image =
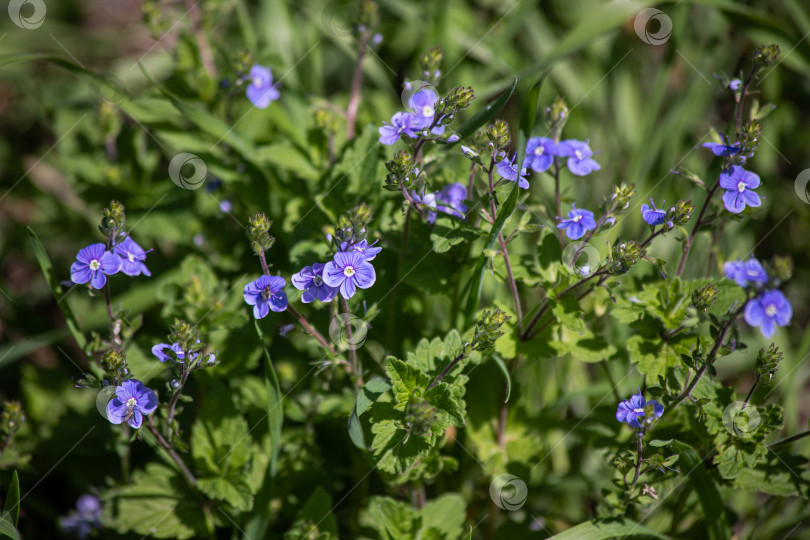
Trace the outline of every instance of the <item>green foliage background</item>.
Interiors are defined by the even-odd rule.
[[[488,231],[457,231],[453,221],[440,218],[434,230],[415,219],[404,253],[399,197],[380,188],[393,150],[377,143],[379,125],[400,108],[401,83],[418,77],[417,57],[436,45],[444,50],[442,89],[472,85],[477,96],[467,118],[519,80],[518,93],[501,112],[517,134],[520,100],[529,84],[551,67],[538,99],[542,107],[561,94],[571,107],[565,137],[589,139],[603,170],[565,183],[564,197],[593,210],[618,182],[635,182],[639,195],[616,226],[593,242],[605,257],[614,238],[643,238],[647,232],[637,210],[648,196],[669,201],[704,197],[676,168],[707,173],[711,155],[695,147],[726,126],[732,105],[712,73],[737,74],[759,43],[779,43],[782,61],[761,76],[759,101],[778,105],[764,120],[764,137],[751,167],[763,180],[763,208],[754,215],[727,224],[719,241],[698,237],[685,279],[703,278],[713,248],[721,260],[791,254],[796,272],[784,291],[794,306],[793,323],[773,340],[786,352],[773,388],[756,392],[755,402],[783,406],[785,437],[808,426],[810,207],[795,194],[794,178],[810,165],[807,103],[810,99],[810,9],[797,0],[641,2],[616,0],[380,2],[382,45],[365,59],[363,95],[355,139],[346,144],[339,128],[336,165],[330,167],[326,139],[313,122],[317,108],[346,109],[357,50],[341,9],[324,2],[221,0],[203,2],[197,33],[181,4],[153,14],[152,29],[165,36],[156,44],[137,2],[49,1],[46,22],[36,30],[23,30],[5,20],[0,27],[0,130],[0,360],[2,396],[21,400],[28,418],[8,464],[19,469],[22,494],[20,530],[27,539],[57,536],[56,521],[87,490],[105,491],[105,536],[149,534],[152,524],[162,537],[204,536],[215,526],[220,537],[271,538],[324,517],[319,530],[346,538],[454,538],[518,538],[580,533],[568,528],[604,514],[598,502],[614,491],[608,460],[617,447],[632,448],[634,434],[615,423],[614,380],[623,399],[645,382],[679,362],[679,351],[642,354],[639,335],[627,323],[641,317],[620,293],[617,305],[602,291],[588,303],[588,327],[605,340],[593,347],[542,338],[524,345],[507,335],[497,344],[500,357],[526,356],[513,376],[505,446],[496,444],[493,423],[499,411],[504,378],[498,364],[473,355],[465,388],[466,418],[443,420],[460,428],[429,467],[444,471],[426,484],[428,505],[414,510],[408,483],[391,481],[398,468],[378,465],[353,445],[345,427],[357,399],[342,371],[317,372],[313,364],[324,357],[314,342],[299,333],[286,340],[277,331],[294,319],[276,313],[259,323],[285,399],[281,446],[272,451],[267,362],[240,290],[261,271],[243,236],[247,217],[261,210],[274,220],[270,262],[286,276],[327,255],[322,236],[340,214],[364,201],[375,209],[374,227],[385,248],[375,261],[379,282],[362,295],[372,327],[360,354],[369,375],[384,380],[396,358],[424,361],[427,371],[456,354],[446,343],[469,340],[474,316],[460,301]],[[167,374],[149,354],[176,316],[196,323],[220,354],[216,370],[196,373],[181,423],[193,449],[186,457],[224,505],[201,507],[176,474],[142,441],[127,445],[95,410],[96,392],[73,387],[88,366],[40,269],[27,228],[36,232],[59,280],[67,280],[77,249],[100,239],[96,231],[100,209],[113,198],[126,204],[129,228],[142,246],[155,248],[147,260],[153,278],[113,279],[114,303],[143,324],[127,352],[133,374],[163,392]],[[627,514],[652,532],[684,538],[810,538],[807,524],[807,438],[758,469],[741,465],[761,449],[722,445],[722,459],[700,461],[713,446],[704,439],[680,435],[695,420],[683,417],[655,437],[680,439],[667,452],[680,454],[677,470],[660,481],[665,496]],[[534,306],[560,255],[546,233],[523,234],[511,247],[526,307]],[[283,97],[264,111],[252,108],[241,90],[229,97],[220,80],[234,81],[245,50],[257,62],[272,66]],[[523,511],[481,521],[491,508],[488,490],[493,474],[514,473],[529,485]],[[167,175],[168,162],[181,151],[199,155],[222,185],[215,190],[180,190]],[[749,348],[720,359],[716,377],[745,397],[757,348],[770,342],[745,329]],[[653,5],[672,18],[673,35],[662,47],[644,44],[633,31],[633,16]],[[106,332],[104,301],[76,290],[64,298],[85,334]],[[553,181],[535,174],[529,201],[518,204],[534,223],[552,228]],[[650,266],[640,265],[621,279],[620,291],[638,291],[654,307],[668,286]],[[494,275],[486,272],[480,305],[514,309],[497,260]],[[714,438],[722,403],[735,400],[708,383],[698,390],[714,401],[705,430]],[[437,185],[466,180],[470,163],[458,155],[432,179]],[[682,250],[673,233],[655,243],[653,255],[675,264]],[[601,522],[601,538],[640,532],[621,522]],[[218,72],[215,78],[202,66],[199,34],[209,43]],[[377,401],[367,413],[381,429],[394,407]],[[555,311],[567,333],[583,322],[560,305]],[[325,334],[329,313],[313,305],[305,311]],[[277,476],[267,476],[271,454],[278,452]],[[0,473],[3,494],[12,480],[8,469]],[[218,208],[225,198],[234,204],[229,215]],[[598,362],[608,357],[609,377]]]

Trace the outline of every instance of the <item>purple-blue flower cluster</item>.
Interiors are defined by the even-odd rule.
[[[394,145],[403,135],[409,138],[415,138],[424,130],[431,127],[435,122],[435,104],[439,100],[439,96],[435,90],[430,87],[424,87],[414,92],[408,99],[407,112],[397,112],[392,117],[390,123],[383,122],[383,126],[379,128],[380,137],[379,142],[385,145]],[[431,130],[432,135],[442,135],[445,130],[444,126],[434,126]],[[458,140],[458,136],[451,136],[447,142],[454,142]]]
[[[630,426],[637,429],[642,429],[645,424],[648,425],[652,423],[655,418],[660,418],[664,411],[664,407],[658,402],[654,400],[646,401],[639,389],[639,393],[634,395],[630,398],[619,403],[616,414],[616,418],[618,422],[626,423]]]
[[[96,496],[89,494],[84,494],[78,498],[74,510],[59,520],[60,528],[67,533],[74,533],[81,539],[85,539],[101,528],[100,520],[102,512],[100,500]]]
[[[265,109],[274,101],[279,99],[280,93],[274,82],[272,73],[270,69],[257,64],[252,67],[249,76],[250,83],[247,87],[246,94],[248,98],[254,106],[260,109]]]
[[[116,388],[115,395],[108,403],[106,409],[107,417],[112,424],[120,424],[126,422],[133,428],[137,429],[141,427],[144,416],[152,413],[158,408],[158,399],[154,391],[147,387],[139,380],[132,379],[123,381],[121,385]]]
[[[757,289],[757,294],[747,302],[743,313],[745,321],[751,326],[759,328],[764,337],[769,338],[775,333],[777,326],[786,326],[790,323],[792,316],[792,307],[790,302],[781,291],[774,289],[766,290],[769,277],[763,265],[756,259],[752,257],[746,261],[738,260],[725,263],[723,269],[726,277],[733,280],[742,288]]]
[[[568,139],[555,143],[552,139],[544,137],[534,137],[527,140],[526,151],[526,165],[536,172],[542,172],[546,170],[553,164],[555,156],[559,158],[567,158],[566,165],[571,173],[578,176],[585,176],[602,168],[593,158],[594,153],[590,147],[588,141],[581,141],[574,139]]]
[[[94,243],[80,250],[76,257],[76,261],[71,266],[71,281],[77,284],[89,283],[92,288],[101,289],[107,284],[107,277],[121,272],[129,276],[137,276],[143,274],[147,276],[152,276],[145,264],[147,252],[130,237],[126,236],[122,242],[112,245],[112,252],[102,243]]]
[[[243,296],[247,304],[253,306],[253,311],[255,319],[261,319],[268,315],[269,311],[279,312],[284,311],[287,307],[288,301],[284,287],[286,282],[283,278],[276,276],[263,275],[256,280],[246,285],[243,292]]]
[[[556,227],[560,229],[564,229],[568,238],[574,240],[581,238],[586,232],[596,228],[596,224],[594,214],[590,211],[576,208],[576,204],[574,202],[571,209],[568,214],[568,218],[557,217],[562,221]]]
[[[667,220],[667,210],[664,208],[665,204],[665,200],[662,204],[662,208],[656,208],[655,204],[652,198],[649,198],[650,205],[642,204],[641,209],[643,220],[648,224],[652,226],[663,225]]]
[[[428,209],[427,220],[431,224],[435,222],[437,215],[437,211],[462,219],[466,218],[467,207],[463,202],[467,196],[467,189],[462,183],[452,183],[437,191],[420,195],[415,192],[411,192],[411,198],[418,204]]]
[[[326,285],[339,289],[341,296],[345,299],[351,298],[356,292],[356,288],[369,289],[376,282],[376,273],[372,264],[368,261],[363,253],[358,251],[342,252],[335,253],[333,260],[327,263],[323,270],[323,280]]]
[[[516,154],[514,154],[510,160],[506,155],[502,157],[501,161],[497,164],[496,169],[499,175],[506,180],[513,182],[517,181],[520,188],[525,189],[529,189],[529,184],[525,177],[528,173],[525,167],[518,173],[516,159]]]

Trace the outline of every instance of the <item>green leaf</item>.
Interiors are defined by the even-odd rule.
[[[457,219],[453,219],[441,217],[436,220],[435,225],[430,234],[430,238],[433,244],[433,250],[437,253],[443,253],[449,251],[452,247],[461,243],[466,240],[474,240],[478,238],[480,233],[475,229],[470,228]]]
[[[7,491],[6,497],[3,508],[3,518],[8,520],[15,528],[18,523],[20,508],[20,496],[18,472],[15,469],[11,479],[11,483]]]
[[[66,324],[71,334],[77,343],[80,349],[84,350],[87,344],[86,338],[81,331],[77,321],[67,301],[66,296],[60,284],[60,279],[56,274],[49,258],[35,232],[29,226],[28,230],[33,246],[35,256],[53,294],[66,320]]]
[[[264,345],[264,338],[258,320],[254,320],[254,325],[261,344],[265,359],[265,379],[268,397],[267,406],[267,412],[269,431],[271,439],[270,470],[270,476],[273,477],[277,474],[277,463],[281,442],[281,435],[284,416],[283,403],[283,398],[278,379],[268,350]]]
[[[494,101],[479,111],[461,125],[456,132],[462,140],[471,135],[480,127],[491,121],[496,116],[509,100],[517,87],[518,79],[519,78],[515,77],[511,87]]]
[[[453,493],[447,493],[433,500],[427,502],[419,512],[422,519],[422,524],[423,530],[428,529],[434,529],[439,533],[441,538],[452,540],[459,538],[463,531],[463,526],[466,516],[466,504],[465,500],[461,495]]]
[[[259,462],[253,459],[253,444],[247,421],[239,412],[233,404],[229,390],[217,382],[207,394],[197,420],[192,429],[191,444],[191,454],[199,471],[198,487],[211,498],[224,501],[239,510],[246,511],[251,508],[253,491],[248,480],[253,465],[260,466]]]
[[[366,443],[362,425],[360,422],[360,417],[382,394],[391,389],[391,384],[380,378],[373,378],[367,382],[363,388],[358,393],[348,423],[348,429],[349,435],[353,443],[359,448],[363,450],[368,450]]]
[[[21,537],[15,526],[10,523],[5,517],[0,518],[0,535],[17,540],[21,540]]]
[[[332,507],[332,498],[323,487],[317,486],[298,514],[297,519],[302,520],[308,520],[318,524],[318,530],[322,532],[326,532],[337,538],[338,533],[337,528],[337,521],[334,515],[331,511]]]
[[[103,507],[102,523],[122,534],[129,533],[157,538],[170,538],[183,539],[195,537],[209,537],[204,527],[204,521],[201,517],[203,510],[198,506],[196,497],[188,491],[185,481],[172,469],[158,463],[149,463],[145,469],[136,471],[128,484],[113,488],[102,495]]]
[[[506,365],[502,358],[498,354],[493,354],[492,357],[496,364],[504,375],[506,380],[507,394],[504,403],[508,403],[509,399],[511,395],[511,388],[512,384],[511,377],[509,370]]]
[[[637,523],[627,519],[623,520],[613,520],[604,519],[591,521],[581,523],[561,533],[554,536],[549,540],[603,540],[615,538],[638,537],[658,538],[666,540],[667,537],[659,534]]]
[[[723,500],[719,493],[717,488],[710,478],[703,464],[704,460],[700,458],[697,452],[689,445],[676,440],[672,445],[672,449],[678,451],[680,455],[679,460],[684,473],[688,475],[694,489],[697,494],[703,508],[708,535],[710,540],[729,540],[730,536]]]
[[[424,391],[431,381],[428,375],[415,366],[402,361],[394,357],[389,356],[385,360],[385,370],[391,381],[394,395],[397,402],[397,408],[403,411],[413,395],[417,399],[421,397]]]

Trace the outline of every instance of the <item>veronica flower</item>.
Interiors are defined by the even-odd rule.
[[[77,284],[83,284],[89,281],[92,287],[99,290],[105,286],[107,279],[106,275],[113,275],[120,271],[122,267],[122,261],[120,256],[106,250],[106,246],[102,243],[96,243],[88,246],[79,251],[77,255],[77,261],[72,264],[71,269],[71,280]]]
[[[355,243],[350,246],[348,242],[345,242],[340,245],[340,251],[356,251],[362,253],[367,261],[370,261],[374,259],[378,253],[382,251],[382,248],[375,246],[376,241],[370,244],[365,240]]]
[[[640,392],[634,395],[630,399],[619,402],[616,414],[617,421],[625,423],[637,429],[642,428],[642,422],[649,424],[656,418],[660,418],[664,411],[664,407],[658,402],[654,400],[647,402]]]
[[[126,422],[132,427],[136,429],[141,427],[144,415],[150,414],[158,408],[158,399],[154,391],[144,386],[143,382],[133,379],[122,382],[116,389],[115,396],[108,403],[106,409],[107,417],[112,424],[119,424]]]
[[[553,139],[543,137],[533,137],[528,140],[526,148],[526,163],[530,168],[536,172],[542,172],[548,169],[552,164],[554,160],[554,156],[557,155],[557,146]]]
[[[574,240],[581,238],[587,231],[595,229],[596,225],[594,214],[587,210],[577,209],[574,202],[571,212],[570,210],[566,219],[558,217],[561,221],[556,227],[560,229],[565,229],[567,238]]]
[[[125,239],[114,247],[114,253],[121,257],[122,264],[121,271],[128,276],[136,276],[142,274],[148,276],[152,275],[144,263],[148,252],[143,250],[129,235]]]
[[[280,312],[286,310],[289,301],[283,288],[286,283],[284,279],[278,276],[270,276],[264,275],[245,286],[243,293],[244,298],[247,304],[253,306],[253,311],[255,319],[261,319],[268,315],[269,311]]]
[[[740,166],[735,165],[728,169],[724,170],[719,177],[719,183],[722,188],[726,190],[723,196],[724,207],[730,212],[735,213],[740,213],[744,210],[746,206],[759,207],[761,204],[760,196],[753,190],[760,186],[761,182],[759,176],[753,173],[745,170]]]
[[[464,220],[466,216],[467,208],[463,203],[467,196],[467,187],[460,183],[453,183],[443,187],[441,191],[436,194],[437,204],[437,210]]]
[[[728,87],[733,91],[735,91],[741,88],[743,83],[740,79],[735,78],[730,81]]]
[[[600,166],[596,161],[592,159],[593,153],[587,141],[584,142],[579,140],[569,139],[560,142],[557,147],[557,155],[563,157],[567,157],[567,166],[570,172],[578,176],[584,176],[596,170],[600,170]]]
[[[164,362],[173,358],[176,358],[177,360],[182,362],[185,358],[185,353],[179,343],[165,344],[167,343],[158,343],[152,347],[151,351],[154,356],[157,357],[160,362]],[[175,354],[172,356],[166,352],[167,349]]]
[[[642,217],[647,224],[654,226],[663,224],[666,222],[667,210],[656,208],[652,198],[649,198],[650,206],[643,204],[641,208]],[[663,207],[665,205],[665,201],[662,204]]]
[[[702,147],[710,149],[715,156],[724,157],[728,157],[739,153],[741,149],[741,146],[739,142],[729,145],[728,143],[728,139],[725,135],[721,135],[722,142],[720,143],[711,142],[703,143]]]
[[[246,95],[253,105],[258,108],[263,109],[267,108],[271,103],[279,98],[280,94],[273,82],[273,77],[270,69],[259,65],[254,65],[251,70],[249,77],[251,82],[246,91]]]
[[[513,182],[517,181],[520,188],[525,189],[529,189],[529,183],[524,177],[528,174],[524,166],[519,175],[518,175],[516,159],[516,154],[513,154],[512,160],[505,156],[503,158],[497,165],[496,169],[498,174],[503,178],[509,181]]]
[[[767,283],[768,278],[767,273],[761,263],[752,257],[747,261],[743,262],[742,260],[725,262],[723,269],[726,277],[735,281],[741,287],[745,287],[752,283],[763,284]]]
[[[427,221],[431,224],[435,223],[437,215],[437,202],[436,193],[427,193],[421,196],[414,191],[411,192],[411,197],[415,203],[419,204],[423,209],[427,208]]]
[[[302,303],[310,303],[316,299],[322,302],[328,302],[332,300],[337,293],[338,289],[325,284],[323,280],[322,272],[325,265],[321,263],[313,263],[312,266],[306,266],[299,272],[291,276],[291,282],[296,289],[304,291],[301,298]]]
[[[411,95],[408,101],[408,107],[413,115],[418,119],[417,122],[421,124],[420,127],[424,128],[429,126],[433,123],[435,115],[435,105],[439,98],[438,93],[433,89],[429,87],[424,87]]]
[[[390,125],[386,123],[378,129],[380,135],[379,142],[386,145],[393,145],[404,134],[411,138],[415,138],[420,127],[417,117],[409,113],[403,112],[398,112],[392,116]]]
[[[356,292],[356,288],[366,289],[371,287],[376,282],[376,273],[374,267],[365,258],[361,252],[337,252],[334,257],[333,261],[328,262],[323,270],[323,280],[329,287],[339,287],[341,296],[345,299],[350,299]]]
[[[75,533],[79,538],[84,539],[101,527],[100,522],[102,510],[100,500],[96,497],[90,494],[84,494],[79,497],[76,503],[76,508],[66,516],[60,518],[59,523],[61,529],[67,533]]]
[[[749,300],[745,307],[744,314],[745,321],[752,327],[759,327],[761,332],[764,337],[768,338],[772,337],[776,330],[776,326],[786,326],[790,323],[792,316],[792,307],[790,302],[780,290],[770,290],[765,292],[760,296]]]

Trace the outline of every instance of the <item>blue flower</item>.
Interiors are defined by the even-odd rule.
[[[738,154],[742,148],[739,142],[737,142],[729,146],[727,136],[721,135],[722,143],[708,142],[701,145],[705,148],[709,148],[715,156],[722,157],[727,157]]]
[[[428,209],[427,214],[427,219],[428,223],[432,224],[435,222],[437,215],[437,200],[436,193],[432,192],[420,195],[414,191],[411,192],[411,197],[415,203],[417,203],[420,207]]]
[[[76,508],[66,516],[60,518],[59,523],[62,530],[67,533],[75,533],[79,538],[84,539],[97,530],[101,528],[100,520],[102,512],[100,501],[98,498],[90,494],[84,494],[79,497],[76,503]]]
[[[664,411],[664,407],[658,402],[654,400],[647,402],[640,392],[632,396],[629,400],[625,400],[619,403],[616,414],[617,421],[625,423],[634,428],[638,429],[642,428],[642,422],[649,424],[656,418],[660,418]]]
[[[728,86],[732,91],[736,91],[741,88],[743,83],[740,79],[735,78],[730,81]]]
[[[421,129],[430,126],[433,122],[435,114],[435,105],[439,98],[438,93],[433,89],[429,87],[425,87],[412,94],[408,101],[408,108],[414,116],[415,122],[419,124]]]
[[[463,219],[466,217],[467,207],[463,203],[467,196],[467,187],[460,183],[452,183],[444,187],[441,191],[436,194],[437,203],[436,207],[438,211]]]
[[[105,286],[107,279],[106,275],[114,275],[122,269],[122,261],[120,256],[106,250],[105,244],[100,243],[96,243],[88,246],[79,251],[77,255],[77,261],[72,264],[71,269],[71,280],[77,284],[83,284],[89,281],[92,287],[99,290]]]
[[[530,168],[536,172],[542,172],[548,169],[552,164],[554,160],[554,156],[557,155],[557,146],[553,139],[543,137],[533,137],[528,140],[526,148],[526,163]]]
[[[310,303],[317,299],[323,302],[328,302],[332,300],[338,292],[338,288],[330,287],[323,282],[322,272],[325,265],[321,263],[313,263],[313,265],[304,267],[301,271],[291,276],[291,282],[296,289],[304,291],[301,298],[302,303]]]
[[[525,167],[521,169],[519,182],[518,179],[518,175],[516,159],[516,154],[513,153],[512,160],[505,156],[503,158],[497,165],[496,169],[499,175],[505,179],[512,182],[518,181],[519,188],[528,189],[529,185],[528,181],[524,178],[528,174]]]
[[[567,166],[570,172],[578,176],[584,176],[596,170],[600,170],[600,166],[595,160],[591,159],[593,152],[590,148],[588,142],[578,141],[580,140],[569,139],[560,142],[557,147],[558,156],[567,157]]]
[[[136,429],[141,427],[144,415],[150,414],[158,408],[158,399],[154,391],[148,388],[139,380],[131,379],[122,382],[116,389],[115,396],[108,403],[106,409],[107,417],[112,424],[120,424],[126,421],[131,427]]]
[[[752,283],[763,284],[767,283],[768,278],[767,273],[761,263],[752,257],[747,261],[743,262],[742,260],[725,262],[723,269],[726,277],[735,281],[741,287],[745,287]]]
[[[478,152],[477,152],[471,148],[464,145],[460,145],[460,148],[464,156],[470,159],[475,159],[479,157],[479,156]]]
[[[376,241],[371,244],[369,244],[367,240],[363,240],[349,246],[349,242],[345,242],[340,245],[340,251],[356,251],[362,253],[367,261],[370,261],[374,259],[378,253],[382,251],[382,248],[375,246]]]
[[[270,69],[259,65],[254,65],[251,70],[249,76],[251,83],[247,88],[246,95],[253,105],[261,109],[267,108],[271,103],[279,98],[280,94],[273,82],[273,77]]]
[[[337,252],[334,257],[333,261],[328,262],[323,270],[323,280],[329,287],[339,287],[341,296],[345,299],[350,299],[356,292],[356,288],[368,289],[376,282],[376,273],[374,267],[365,258],[361,252]]]
[[[574,202],[571,212],[570,210],[566,219],[558,217],[561,221],[556,227],[560,229],[565,229],[567,238],[574,240],[581,238],[587,231],[595,229],[596,225],[594,214],[587,210],[577,209]]]
[[[760,178],[755,174],[745,170],[739,166],[735,165],[728,169],[724,170],[721,174],[719,180],[720,187],[726,190],[723,196],[724,207],[730,212],[735,213],[741,213],[746,206],[759,207],[761,204],[760,196],[753,190],[759,187],[761,183]]]
[[[656,208],[652,198],[649,198],[650,206],[643,204],[641,208],[641,211],[644,221],[650,225],[654,226],[663,224],[666,222],[667,210]],[[665,201],[662,204],[663,207],[665,205]]]
[[[411,138],[415,138],[420,127],[418,117],[409,113],[403,112],[398,112],[392,116],[390,125],[384,122],[384,125],[378,129],[380,135],[379,142],[385,145],[393,145],[404,134]]]
[[[254,306],[253,311],[255,319],[261,319],[268,315],[269,311],[280,312],[285,310],[288,304],[288,300],[285,292],[283,289],[286,283],[282,277],[264,275],[245,286],[243,293],[244,298],[247,304]]]
[[[121,271],[128,276],[136,276],[142,274],[148,276],[152,275],[144,263],[146,259],[147,252],[140,246],[128,235],[125,239],[114,247],[114,253],[121,257],[122,264]]]
[[[792,307],[790,302],[780,290],[770,290],[765,292],[760,296],[749,300],[745,307],[744,314],[745,321],[752,327],[759,327],[761,332],[764,337],[768,338],[772,337],[776,330],[776,326],[786,326],[790,323],[792,316]]]
[[[160,362],[164,362],[173,358],[176,358],[177,360],[182,362],[185,358],[185,353],[179,343],[168,344],[164,343],[160,343],[153,346],[151,350],[152,354],[159,359]],[[174,356],[167,354],[166,349],[174,353]]]

